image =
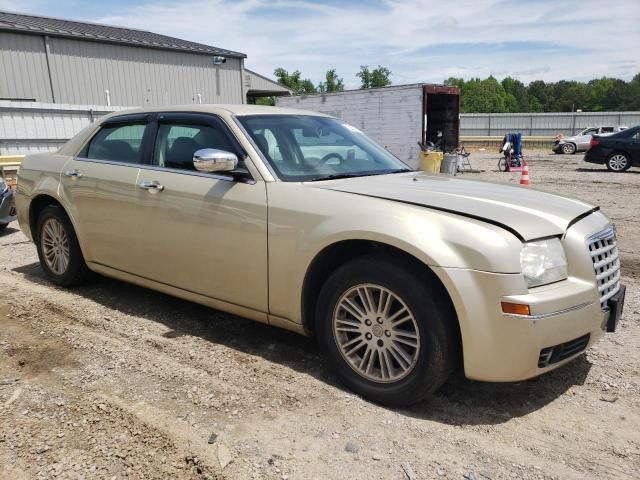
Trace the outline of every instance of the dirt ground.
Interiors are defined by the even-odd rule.
[[[624,281],[628,287],[626,310],[619,329],[572,363],[540,378],[514,384],[482,384],[456,375],[428,402],[407,410],[393,410],[372,404],[339,387],[313,340],[106,278],[97,278],[79,289],[56,289],[43,278],[34,247],[13,224],[0,235],[0,479],[81,478],[383,479],[529,479],[640,478],[640,168],[619,175],[582,162],[582,156],[530,154],[531,181],[535,187],[580,198],[602,206],[618,226]],[[497,154],[479,151],[471,156],[473,166],[486,172],[462,175],[514,183],[518,175],[496,172]]]

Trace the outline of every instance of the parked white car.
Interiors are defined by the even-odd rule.
[[[553,150],[556,153],[571,154],[588,150],[592,135],[606,135],[622,131],[628,128],[627,126],[600,126],[598,127],[588,127],[576,135],[560,138],[556,141]]]

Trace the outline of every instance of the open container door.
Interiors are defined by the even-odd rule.
[[[460,89],[454,86],[432,85],[423,85],[423,142],[431,142],[436,143],[438,139],[437,132],[441,130],[443,141],[443,152],[451,152],[459,146],[460,126]]]

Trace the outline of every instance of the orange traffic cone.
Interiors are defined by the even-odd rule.
[[[521,172],[520,185],[529,185],[529,178],[528,163],[524,160],[523,168]]]

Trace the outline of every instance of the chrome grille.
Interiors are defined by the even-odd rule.
[[[607,308],[607,301],[620,290],[620,264],[616,238],[615,226],[611,225],[604,230],[595,234],[588,238],[587,242],[595,271],[598,289],[600,296],[600,303],[603,310]]]

